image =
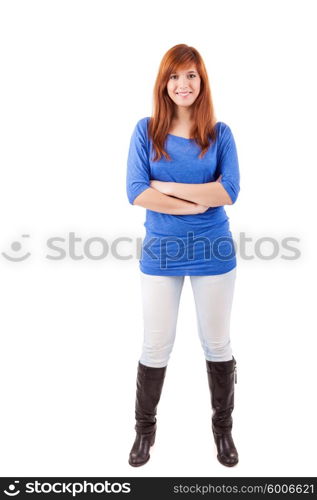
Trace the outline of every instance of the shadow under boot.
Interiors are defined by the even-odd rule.
[[[234,386],[237,382],[236,369],[236,360],[232,356],[232,360],[221,362],[215,362],[206,360],[207,367],[208,381],[211,396],[212,414],[212,429],[217,450],[217,459],[223,465],[231,467],[237,464],[239,460],[238,453],[234,444],[231,432],[233,423],[231,414],[234,408]]]
[[[160,368],[149,367],[144,365],[139,362],[138,365],[135,410],[136,426],[135,424],[136,437],[129,456],[129,464],[134,467],[144,465],[150,458],[150,447],[155,443],[156,427],[156,420],[157,406],[159,402],[166,372],[167,366]]]

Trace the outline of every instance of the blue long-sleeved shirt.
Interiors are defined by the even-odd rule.
[[[202,214],[186,215],[174,215],[161,213],[146,209],[146,219],[144,225],[146,229],[139,266],[143,273],[155,275],[214,275],[226,273],[236,267],[236,259],[235,248],[229,226],[229,219],[223,206],[210,208]],[[148,135],[147,127],[150,117],[145,117],[138,121],[132,134],[128,155],[126,185],[128,200],[132,204],[136,197],[149,187],[152,179],[163,181],[198,184],[214,181],[221,175],[221,183],[228,193],[233,204],[237,199],[240,188],[240,178],[237,151],[233,135],[229,126],[222,122],[216,123],[217,138],[202,159],[197,157],[202,150],[194,140],[168,134],[165,145],[165,149],[171,157],[171,162],[162,157],[159,161],[152,161],[154,154],[153,144]]]

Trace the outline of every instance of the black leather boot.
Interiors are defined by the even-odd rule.
[[[156,418],[157,406],[160,399],[162,389],[167,366],[160,368],[147,367],[139,362],[137,376],[137,385],[135,409],[135,414],[136,422],[135,429],[137,434],[129,456],[129,464],[132,466],[140,466],[145,464],[150,458],[150,447],[155,443],[156,425]]]
[[[234,386],[237,382],[236,369],[236,361],[233,356],[232,360],[221,362],[206,361],[207,367],[208,380],[211,397],[212,411],[212,429],[217,450],[217,458],[222,465],[231,467],[238,463],[238,453],[234,444],[231,433],[232,427],[232,418],[231,414],[234,408]]]

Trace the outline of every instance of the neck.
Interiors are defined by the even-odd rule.
[[[178,123],[186,124],[190,124],[192,121],[192,112],[190,108],[189,107],[177,106],[175,110],[174,121]]]

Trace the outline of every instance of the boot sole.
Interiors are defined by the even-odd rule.
[[[220,463],[225,466],[230,467],[232,467],[238,464],[240,462],[238,462],[231,464],[225,463],[220,460],[218,456],[217,457],[217,458],[219,462]]]
[[[129,464],[134,467],[139,467],[144,465],[149,461],[150,457],[149,455],[149,458],[144,462],[136,464],[135,463],[131,463],[129,459]]]

